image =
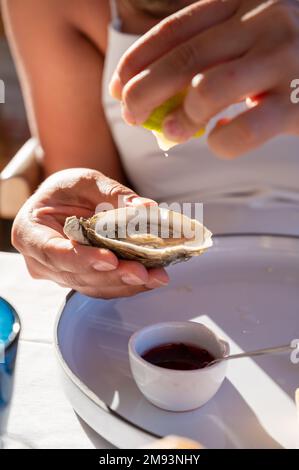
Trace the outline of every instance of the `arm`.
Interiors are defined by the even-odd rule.
[[[44,165],[46,175],[62,169],[73,167],[86,167],[98,170],[119,181],[124,179],[119,159],[104,114],[101,96],[101,87],[104,59],[100,44],[91,41],[80,29],[80,20],[86,21],[86,6],[82,0],[78,0],[74,3],[62,0],[2,0],[3,12],[7,31],[20,78],[32,134],[38,138],[44,151]],[[107,19],[104,14],[99,16],[99,30],[102,22],[102,37],[106,29]],[[99,42],[104,45],[105,38],[99,38]]]

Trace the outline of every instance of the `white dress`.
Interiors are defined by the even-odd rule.
[[[152,198],[160,202],[184,201],[203,202],[205,209],[205,223],[215,232],[269,232],[299,234],[299,137],[281,136],[273,139],[263,146],[233,161],[219,160],[208,147],[205,138],[195,139],[170,149],[168,159],[159,148],[155,137],[148,131],[142,128],[129,126],[123,121],[119,103],[109,96],[108,85],[113,72],[121,56],[138,37],[121,32],[121,24],[116,12],[114,2],[112,2],[113,21],[109,28],[109,38],[105,64],[103,87],[103,102],[107,119],[121,158],[122,163],[132,187],[141,195]],[[232,106],[222,114],[229,115],[238,113],[245,106],[241,105]]]

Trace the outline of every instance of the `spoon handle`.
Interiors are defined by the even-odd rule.
[[[228,360],[249,357],[260,356],[268,354],[279,353],[281,353],[291,351],[295,348],[290,345],[289,343],[288,345],[284,345],[276,347],[267,348],[256,350],[254,351],[231,355],[223,358],[223,360]]]

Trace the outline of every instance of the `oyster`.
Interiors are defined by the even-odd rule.
[[[173,263],[187,260],[193,256],[197,256],[203,253],[212,245],[212,233],[199,222],[179,213],[155,206],[141,207],[131,207],[121,208],[98,213],[89,219],[70,217],[65,220],[64,233],[68,238],[82,244],[106,248],[114,252],[119,258],[138,261],[147,267],[157,267],[166,266]]]

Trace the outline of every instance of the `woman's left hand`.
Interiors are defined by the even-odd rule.
[[[211,118],[232,104],[247,99],[248,110],[234,118],[220,120],[208,137],[209,145],[216,154],[228,158],[234,158],[259,146],[278,134],[299,134],[299,103],[292,102],[290,94],[299,97],[299,92],[291,88],[292,81],[299,78],[299,2],[295,0],[201,0],[165,19],[134,44],[122,58],[111,82],[111,93],[124,102],[124,118],[132,124],[142,124],[154,109],[170,97],[189,86],[189,91],[182,106],[164,120],[164,133],[170,139],[179,142],[186,141]]]

